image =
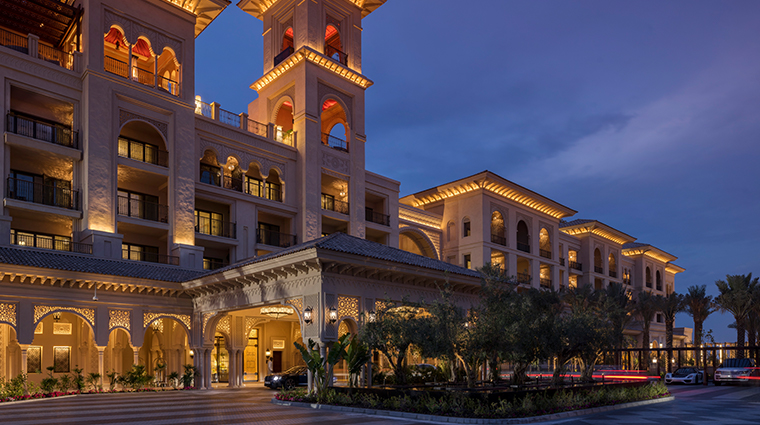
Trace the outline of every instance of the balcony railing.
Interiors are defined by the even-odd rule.
[[[552,252],[547,250],[541,249],[539,251],[540,256],[544,258],[551,259],[552,257]]]
[[[168,167],[168,159],[169,155],[167,151],[160,150],[155,146],[147,143],[123,138],[119,139],[118,155],[121,157],[127,158],[146,163],[157,165],[164,167]]]
[[[159,254],[148,252],[131,250],[127,248],[122,248],[122,258],[128,260],[158,263],[173,265],[179,265],[179,257],[175,256]]]
[[[521,284],[525,284],[530,285],[531,283],[531,275],[526,273],[518,273],[517,276],[517,282]]]
[[[133,79],[141,84],[149,86],[155,86],[156,82],[154,72],[140,68],[136,66],[133,69]]]
[[[249,118],[246,123],[247,125],[246,130],[251,133],[255,134],[262,137],[268,137],[268,127],[267,125],[251,119]]]
[[[347,67],[347,59],[348,55],[346,53],[339,50],[331,46],[327,45],[325,48],[325,55],[338,62]]]
[[[507,238],[502,235],[492,233],[491,236],[491,242],[494,243],[504,246],[506,246],[506,239]]]
[[[336,137],[332,136],[327,133],[322,133],[322,143],[334,149],[343,151],[348,152],[348,145],[346,141]]]
[[[295,136],[293,130],[285,130],[280,126],[262,123],[249,118],[246,113],[236,114],[230,111],[223,109],[216,103],[210,103],[203,102],[200,98],[196,98],[195,103],[195,113],[205,117],[235,128],[293,147],[295,144]]]
[[[613,278],[617,278],[617,273],[616,271],[610,270],[609,272],[609,276]]]
[[[219,111],[219,121],[226,124],[236,127],[241,128],[241,116],[220,108]]]
[[[294,48],[292,47],[287,47],[275,57],[273,62],[274,62],[273,66],[275,66],[275,67],[294,53]]]
[[[595,273],[603,274],[603,267],[595,266],[594,265],[594,269]]]
[[[276,126],[275,131],[274,140],[281,143],[285,144],[289,146],[294,146],[293,139],[293,134],[292,130],[290,131],[284,131],[280,126]]]
[[[657,284],[656,286],[656,290],[658,291],[662,291],[663,289],[663,288],[662,284]]]
[[[88,244],[73,242],[66,239],[62,239],[47,235],[35,234],[27,234],[29,233],[19,234],[13,231],[11,234],[11,244],[21,246],[52,250],[72,252],[84,254],[92,254],[92,245]]]
[[[390,226],[390,216],[382,213],[376,212],[369,208],[365,208],[365,220],[369,222],[375,223],[387,226]]]
[[[208,118],[213,118],[212,109],[211,105],[198,99],[197,98],[195,102],[196,104],[195,114],[201,115]]]
[[[168,223],[168,207],[169,206],[139,199],[137,199],[124,196],[118,196],[118,215],[165,223]]]
[[[651,288],[652,288],[652,283],[651,281],[647,281],[646,283],[646,287]]]
[[[119,76],[125,78],[129,78],[129,65],[125,62],[109,56],[104,56],[104,69],[108,72]]]
[[[561,256],[559,260],[560,266],[565,266],[565,258],[561,258]]]
[[[73,55],[43,44],[38,44],[38,58],[57,65],[69,70],[73,70]]]
[[[37,183],[26,180],[9,177],[7,183],[7,198],[12,199],[74,210],[79,210],[79,192],[75,190]]]
[[[326,197],[323,193],[321,203],[322,209],[336,212],[342,214],[349,215],[349,203],[334,199],[334,198],[327,196]]]
[[[213,270],[228,266],[230,262],[226,261],[217,259],[208,258],[204,258],[203,260],[203,264],[204,270]]]
[[[180,87],[179,83],[169,78],[160,75],[156,78],[158,78],[158,88],[162,90],[166,91],[175,96],[180,96]]]
[[[236,238],[236,224],[237,223],[214,219],[207,217],[196,216],[195,229],[197,233],[214,236],[219,236],[229,238]]]
[[[16,51],[21,53],[28,54],[28,38],[8,31],[0,28],[0,45],[5,47]]]
[[[524,252],[529,253],[530,253],[530,245],[525,243],[517,242],[517,249]]]
[[[6,131],[16,134],[47,142],[78,149],[78,132],[72,131],[71,127],[65,125],[44,120],[40,118],[18,113],[11,110],[7,116],[7,124]]]
[[[569,261],[569,267],[572,269],[579,270],[577,271],[582,271],[582,263],[581,263],[574,261]]]
[[[292,246],[296,244],[296,235],[293,235],[265,229],[258,228],[257,231],[257,243],[284,248]]]
[[[230,176],[224,175],[223,178],[223,183],[222,187],[240,192],[244,191],[243,190],[243,180],[238,178],[234,178]]]
[[[545,288],[551,288],[552,286],[552,279],[544,278],[540,278],[540,285]]]

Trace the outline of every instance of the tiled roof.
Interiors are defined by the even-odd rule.
[[[204,273],[203,271],[183,269],[175,266],[161,265],[151,263],[123,260],[107,259],[56,251],[39,250],[26,248],[6,247],[0,247],[0,263],[6,264],[37,267],[50,269],[128,277],[173,282],[181,282],[190,280]]]
[[[639,248],[640,247],[650,246],[650,244],[644,243],[634,242],[629,243],[623,244],[622,248],[625,249]]]
[[[313,248],[358,255],[376,259],[395,262],[418,267],[476,277],[481,276],[477,271],[465,268],[442,261],[415,254],[395,248],[342,233],[335,233],[324,237],[296,245],[281,251],[263,256],[245,260],[220,269],[215,270],[205,275],[211,275],[250,264],[260,263],[270,259]]]
[[[569,227],[577,225],[584,224],[592,222],[594,222],[597,220],[585,219],[575,219],[575,220],[564,222],[560,222],[560,223],[559,227],[561,228],[565,227]]]

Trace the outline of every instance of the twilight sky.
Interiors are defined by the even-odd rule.
[[[401,182],[401,196],[452,181],[487,169],[579,211],[575,217],[598,220],[679,257],[675,263],[687,269],[676,277],[676,292],[684,292],[688,286],[707,284],[709,294],[717,295],[714,281],[728,274],[760,273],[760,163],[760,0],[728,1],[492,0],[390,0],[363,21],[363,73],[376,83],[366,94],[366,168]],[[243,112],[257,95],[247,87],[262,74],[262,23],[234,6],[234,2],[196,40],[196,94],[233,112]],[[731,316],[714,313],[705,324],[720,342],[736,340]],[[690,316],[681,313],[675,326],[693,326]]]

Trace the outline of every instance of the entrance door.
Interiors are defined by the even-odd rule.
[[[274,351],[272,352],[273,372],[277,373],[282,371],[282,351]]]

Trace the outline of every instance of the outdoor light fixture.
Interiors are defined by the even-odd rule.
[[[191,358],[194,357],[194,352],[193,350],[189,350],[189,355]]]
[[[277,305],[278,306],[261,307],[261,314],[262,314],[278,319],[283,316],[288,315],[294,314],[294,310],[290,307]]]
[[[54,312],[53,315],[53,319],[55,322],[59,322],[61,318],[61,312]]]
[[[271,353],[270,349],[266,349],[265,354],[266,358],[267,356],[267,361],[268,359],[271,355]]]
[[[97,285],[95,285],[94,288],[94,295],[92,299],[94,301],[98,301],[97,292]]]
[[[657,362],[657,358],[653,358],[652,361],[653,364],[656,364]]]
[[[334,306],[329,309],[329,320],[331,324],[334,324],[337,320],[337,311]]]
[[[154,320],[151,325],[154,332],[156,332],[159,330],[160,326],[160,324],[158,320]]]
[[[376,318],[376,313],[374,310],[370,310],[368,314],[369,322],[375,322]]]
[[[304,324],[305,322],[308,326],[309,325],[313,322],[313,310],[311,306],[307,306],[303,314]]]

